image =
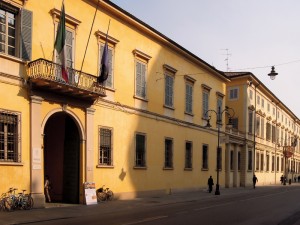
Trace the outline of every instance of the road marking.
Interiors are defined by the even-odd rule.
[[[153,217],[147,218],[140,220],[127,223],[121,225],[130,225],[139,224],[141,223],[153,221],[169,217],[167,216],[156,216],[158,217]]]
[[[255,199],[262,198],[270,197],[276,195],[284,194],[284,192],[280,192],[276,193],[273,193],[265,195],[252,197],[245,199],[238,200],[239,202],[248,201]],[[234,201],[232,202],[226,203],[214,205],[198,208],[194,209],[194,211],[198,211],[202,210],[209,209],[216,207],[228,205],[235,203]]]
[[[228,205],[235,203],[233,202],[229,202],[231,203],[226,203],[214,205],[203,207],[194,209],[194,211],[198,211],[202,210],[209,209],[216,207]]]

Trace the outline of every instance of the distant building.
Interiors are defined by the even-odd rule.
[[[226,173],[226,186],[238,186],[235,181],[240,180],[242,186],[251,184],[253,173],[257,176],[259,185],[264,185],[280,183],[280,177],[283,175],[289,179],[299,175],[300,162],[299,145],[297,144],[300,132],[300,125],[298,117],[282,102],[253,74],[249,72],[226,72],[225,74],[231,78],[231,82],[227,83],[226,105],[235,109],[235,119],[233,129],[227,132],[231,133],[229,140],[235,137],[235,140],[240,140],[240,144],[235,148],[228,149],[227,156],[231,169],[226,171],[232,171],[230,174]],[[236,158],[241,157],[240,161],[242,162],[240,169],[232,169]]]

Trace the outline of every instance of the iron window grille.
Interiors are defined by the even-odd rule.
[[[20,138],[19,125],[20,122],[18,114],[7,112],[2,112],[4,111],[0,112],[0,162],[20,162],[21,160],[20,154],[19,151],[19,142]]]
[[[100,143],[99,160],[99,164],[102,165],[107,165],[111,166],[112,164],[112,130],[110,129],[104,128],[100,128]]]

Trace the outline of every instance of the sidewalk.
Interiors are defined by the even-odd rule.
[[[222,196],[229,197],[235,195],[249,193],[254,191],[258,193],[262,193],[271,189],[284,188],[299,187],[300,184],[295,183],[292,185],[283,186],[281,185],[259,186],[255,189],[250,187],[242,188],[244,187],[234,188],[221,188],[220,191],[221,195],[215,195],[213,190],[212,194],[204,190],[189,192],[176,192],[169,195],[152,196],[140,198],[136,198],[131,200],[116,200],[109,202],[103,202],[96,205],[92,205],[88,206],[84,205],[76,205],[56,203],[47,203],[44,209],[21,210],[17,210],[13,212],[0,212],[0,224],[6,225],[7,224],[27,224],[39,221],[41,222],[50,221],[58,219],[90,215],[96,211],[102,214],[109,213],[113,213],[114,211],[118,211],[136,207],[152,207],[156,205],[163,205],[194,201],[211,198],[222,198]]]

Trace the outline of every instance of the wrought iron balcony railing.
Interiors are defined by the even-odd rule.
[[[104,86],[97,84],[97,77],[71,68],[67,68],[68,78],[68,83],[62,77],[62,69],[61,65],[52,62],[44,59],[38,59],[29,63],[27,69],[27,73],[29,80],[33,86],[42,89],[50,89],[50,90],[73,96],[73,97],[86,98],[93,100],[97,99],[98,97],[102,97],[106,96]]]

